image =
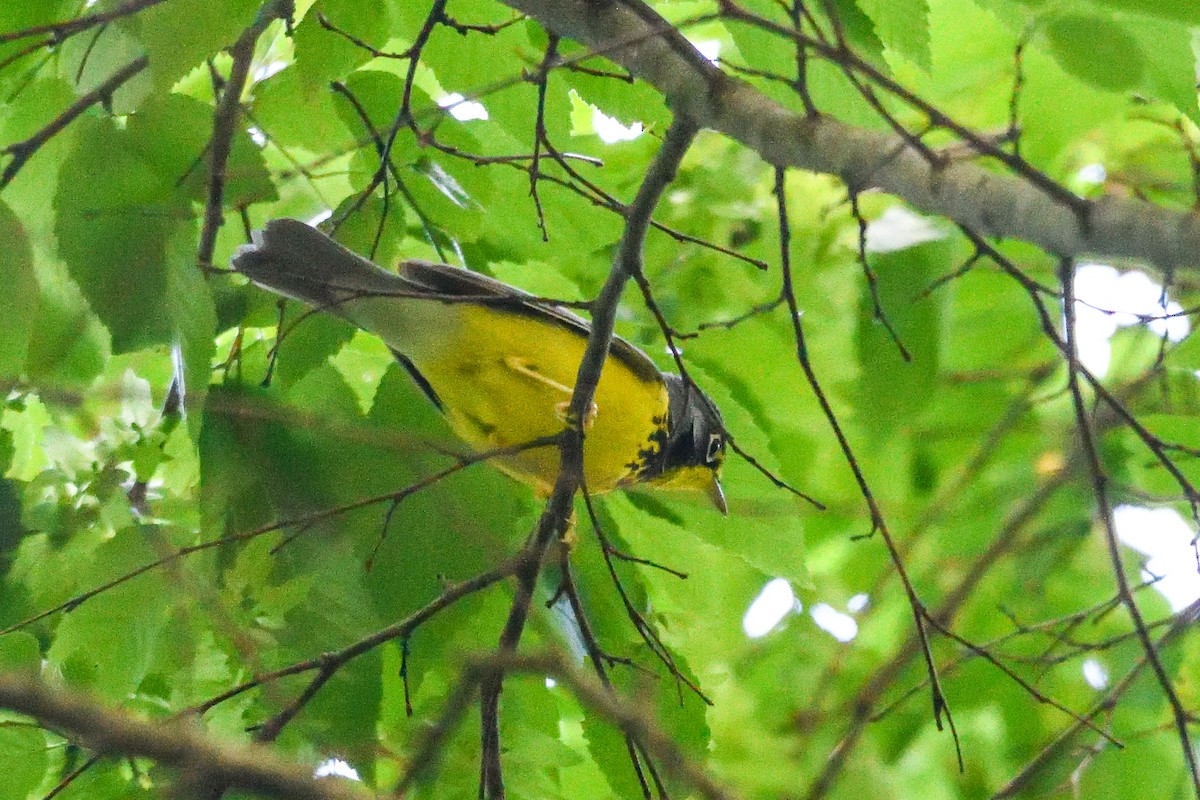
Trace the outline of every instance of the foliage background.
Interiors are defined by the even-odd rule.
[[[552,44],[544,28],[496,1],[452,0],[428,32],[429,2],[299,1],[291,22],[253,0],[127,3],[40,0],[0,5],[0,34],[116,10],[110,23],[0,41],[0,145],[8,145],[0,194],[0,377],[7,401],[0,422],[0,663],[158,720],[197,707],[241,683],[365,638],[517,552],[541,508],[528,491],[482,466],[451,476],[403,499],[322,515],[411,485],[449,465],[450,432],[381,345],[338,320],[276,301],[223,268],[250,230],[277,216],[344,219],[337,238],[384,264],[408,257],[446,260],[567,301],[592,298],[609,271],[622,217],[672,117],[657,91],[566,39]],[[929,643],[962,750],[935,722],[910,604],[846,459],[799,364],[786,306],[719,326],[779,297],[781,257],[774,170],[742,145],[708,132],[696,141],[654,218],[687,240],[654,230],[645,246],[646,278],[673,331],[703,333],[678,341],[690,375],[716,399],[736,440],[765,467],[829,507],[820,513],[735,457],[726,467],[727,519],[685,496],[633,492],[602,498],[598,517],[617,548],[688,575],[618,560],[616,574],[680,673],[712,701],[707,706],[656,658],[628,615],[585,521],[570,559],[590,626],[607,654],[614,682],[719,782],[744,797],[991,797],[1011,785],[1026,796],[1184,796],[1192,787],[1170,703],[1119,600],[1096,498],[1187,510],[1196,468],[1198,340],[1167,341],[1141,323],[1117,332],[1105,386],[1166,451],[1181,480],[1102,402],[1093,418],[1108,485],[1087,468],[1068,384],[1071,363],[1049,338],[1027,288],[944,219],[926,241],[867,256],[886,318],[911,356],[907,362],[878,316],[860,251],[860,227],[904,206],[898,198],[867,190],[851,198],[835,176],[786,172],[793,286],[813,367],[900,549],[920,605],[989,659],[934,631]],[[831,8],[858,57],[982,137],[1014,130],[1023,160],[1081,196],[1131,196],[1185,211],[1197,205],[1196,8],[1179,1],[839,0],[807,10],[829,32]],[[411,768],[421,741],[459,687],[463,657],[493,649],[512,595],[506,582],[471,594],[419,627],[342,665],[301,709],[295,702],[313,673],[272,680],[205,710],[204,729],[227,742],[249,742],[262,722],[295,707],[275,746],[301,764],[345,758],[369,786],[388,792]],[[620,729],[563,686],[516,674],[505,681],[501,729],[508,790],[516,798],[641,796]],[[90,755],[81,738],[12,714],[0,726],[1,798],[160,796],[176,773],[144,759],[105,757],[75,777]],[[797,111],[796,44],[702,2],[660,2],[653,7],[694,41],[719,42],[721,65]],[[855,85],[837,59],[809,57],[805,86],[819,112],[867,129],[924,131],[926,119],[895,95]],[[1158,592],[1135,592],[1152,636],[1176,632],[1158,651],[1181,706],[1195,709],[1200,648]],[[463,797],[478,791],[479,723],[470,715],[438,750],[440,769],[413,796]],[[546,567],[523,648],[562,648],[585,665],[577,620]],[[1024,243],[999,241],[999,250],[1062,324],[1056,257]],[[770,578],[787,579],[805,608],[757,640],[742,631],[743,613]],[[672,368],[660,326],[635,290],[621,305],[618,332]],[[815,602],[841,609],[865,593],[855,639],[840,643],[806,613]],[[1184,310],[1195,306],[1200,287],[1193,269],[1154,273]],[[397,128],[385,192],[371,129],[386,136],[403,100],[413,122]],[[604,142],[596,133],[593,109],[646,132],[632,141]],[[483,103],[487,120],[458,120],[438,103],[453,92]],[[20,148],[83,97],[83,111],[27,154]],[[1123,748],[1074,723],[1042,697],[1094,718]],[[739,8],[789,26],[789,11],[765,0],[746,0]],[[1085,657],[1103,665],[1108,687],[1095,689],[1080,672]],[[157,561],[159,567],[85,600],[81,594]],[[951,153],[955,139],[940,127],[923,141]],[[105,82],[144,55],[147,62],[117,87]],[[247,532],[314,515],[320,519],[249,537]],[[213,188],[225,222],[210,241]],[[1140,557],[1122,549],[1124,567],[1137,584]],[[227,146],[227,165],[218,176],[211,155]],[[239,62],[249,75],[230,105]]]

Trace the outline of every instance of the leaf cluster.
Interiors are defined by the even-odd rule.
[[[499,2],[171,0],[160,2],[38,0],[0,5],[0,450],[0,669],[27,670],[158,720],[194,714],[221,740],[248,744],[273,720],[276,747],[301,764],[343,758],[381,794],[421,770],[411,796],[473,796],[479,784],[479,727],[471,719],[447,731],[430,765],[418,757],[462,687],[463,665],[495,647],[515,590],[508,579],[484,585],[325,674],[321,660],[409,616],[518,553],[541,508],[527,490],[483,465],[460,469],[462,447],[386,347],[338,319],[277,301],[224,267],[253,230],[278,217],[326,221],[342,243],[387,265],[405,257],[447,261],[563,301],[591,301],[607,277],[628,208],[673,118],[654,87],[627,74],[617,54],[595,54]],[[687,496],[638,490],[597,498],[594,519],[579,501],[567,596],[562,561],[542,567],[522,648],[564,651],[587,672],[598,658],[614,688],[673,739],[683,756],[744,797],[994,796],[1009,786],[1030,796],[1184,795],[1191,781],[1170,706],[1120,597],[1097,500],[1178,510],[1192,524],[1200,466],[1200,347],[1195,336],[1169,338],[1143,317],[1111,337],[1111,364],[1080,415],[1067,388],[1081,370],[1063,335],[1061,262],[1021,242],[981,243],[950,221],[918,217],[896,198],[822,174],[777,170],[743,145],[703,132],[659,205],[643,252],[645,285],[621,301],[616,332],[710,393],[747,460],[729,456],[727,520]],[[664,0],[652,8],[735,75],[783,105],[875,131],[905,131],[937,157],[980,159],[980,140],[995,142],[1074,196],[1135,196],[1176,211],[1196,208],[1200,169],[1194,38],[1200,12],[1186,0],[834,0],[796,5],[744,0],[739,12],[825,40],[868,64],[874,75],[729,12],[728,4]],[[507,789],[514,798],[688,796],[695,788],[636,746],[611,714],[540,675],[506,678],[500,728]],[[159,797],[178,775],[148,759],[107,757],[92,763],[82,742],[17,715],[0,716],[0,799]],[[1116,554],[1180,704],[1196,709],[1200,649],[1127,548]],[[767,582],[782,578],[796,598],[767,636],[748,638],[742,617]],[[1200,296],[1194,270],[1150,274],[1165,289],[1161,317],[1187,321]],[[1088,469],[1081,419],[1092,427],[1103,472]],[[913,97],[963,125],[976,142],[937,124]],[[930,712],[930,691],[950,707],[954,738]],[[890,551],[862,494],[864,480],[885,519]],[[857,630],[849,642],[830,634],[829,611]],[[641,126],[641,136],[610,142],[611,122]],[[823,512],[780,488],[763,471],[821,501]],[[954,632],[917,634],[916,611]],[[60,28],[58,22],[112,12],[101,24]],[[219,225],[210,259],[201,248],[206,225]],[[1086,717],[1124,747],[1077,723],[1065,709]],[[1085,680],[1085,662],[1107,675],[1103,686]]]

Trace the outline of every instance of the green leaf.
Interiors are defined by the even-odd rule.
[[[1051,18],[1046,27],[1046,34],[1055,57],[1065,70],[1095,87],[1109,91],[1127,91],[1141,85],[1147,70],[1147,57],[1137,39],[1126,27],[1107,17],[1074,13],[1066,13]],[[1096,57],[1099,53],[1112,54],[1108,57]]]
[[[393,124],[398,107],[398,98],[403,95],[404,84],[399,76],[386,72],[370,69],[354,71],[344,82],[345,87],[357,102],[358,107],[365,111],[371,127],[375,133],[385,140]],[[346,96],[339,92],[334,95],[334,102],[338,117],[347,130],[352,131],[362,140],[369,140],[371,132],[366,126],[357,109]],[[415,96],[424,97],[423,91]],[[374,154],[374,148],[367,149]]]
[[[553,795],[559,787],[556,778],[558,768],[578,762],[578,757],[560,741],[560,712],[555,690],[540,676],[532,675],[506,684],[504,692],[505,712],[502,716],[500,734],[506,745],[507,762],[512,765],[511,791],[518,796],[534,797]]]
[[[156,90],[165,91],[193,68],[202,65],[206,58],[232,45],[243,29],[250,24],[262,3],[258,0],[174,0],[169,4],[160,4],[118,22],[142,43],[150,60],[150,71]]]
[[[1172,353],[1171,363],[1177,367],[1194,371],[1200,371],[1200,333],[1193,331],[1190,336],[1178,345]]]
[[[0,639],[0,672],[25,672],[36,675],[41,667],[41,655],[39,643],[33,635],[25,631],[14,631]]]
[[[323,428],[313,424],[309,411],[293,409],[282,403],[278,393],[255,388],[212,388],[199,441],[201,460],[200,501],[205,530],[239,533],[272,521],[333,506],[328,496],[332,475],[314,466],[320,461],[318,444]],[[357,403],[347,388],[347,401],[357,414]],[[333,409],[325,407],[326,420]],[[304,432],[311,425],[313,437]]]
[[[172,326],[172,348],[176,349],[181,362],[185,409],[197,411],[203,407],[203,402],[212,373],[211,366],[215,350],[214,341],[217,319],[210,287],[195,264],[198,236],[195,226],[179,226],[168,245],[166,272],[165,300]],[[192,414],[189,427],[194,435],[198,435],[200,414]]]
[[[1022,132],[1022,156],[1043,169],[1057,168],[1062,154],[1088,132],[1102,126],[1110,125],[1124,113],[1127,107],[1127,97],[1099,87],[1084,78],[1077,77],[1067,68],[1061,65],[1056,54],[1039,47],[1026,48],[1023,60],[1025,80],[1018,109]],[[1063,115],[1058,107],[1059,99],[1066,96],[1071,98],[1072,114]],[[997,97],[1008,97],[1005,89]]]
[[[846,38],[877,63],[882,63],[884,42],[880,38],[885,35],[879,26],[885,25],[891,30],[889,43],[903,53],[907,47],[901,45],[901,40],[916,47],[916,52],[929,49],[928,32],[924,18],[929,13],[926,2],[908,0],[904,6],[918,11],[919,19],[904,20],[888,14],[888,9],[875,2],[874,13],[867,10],[867,4],[859,4],[851,0],[832,0],[832,7],[841,22]],[[819,10],[823,16],[829,16],[830,6],[823,6]],[[877,15],[881,18],[879,23],[874,21]]]
[[[335,233],[335,238],[346,247],[390,269],[407,235],[405,220],[406,216],[404,199],[393,189],[389,195],[386,206],[381,189],[361,203],[358,196],[352,196],[342,203],[334,213],[334,219],[340,219],[352,208],[354,213],[346,217]]]
[[[929,8],[926,0],[903,0],[899,2],[887,2],[883,0],[860,0],[859,7],[874,23],[874,31],[884,43],[927,70],[931,67],[930,33],[928,20]]]
[[[74,16],[78,10],[78,5],[70,0],[30,0],[26,2],[5,3],[0,8],[0,32],[15,32],[38,26],[56,23]],[[30,39],[20,39],[0,45],[0,62],[4,62],[18,53],[29,43]],[[17,81],[20,73],[11,69],[0,71],[0,87],[5,87]],[[15,62],[27,64],[38,56],[27,56],[24,62]]]
[[[171,607],[169,585],[160,574],[151,573],[102,593],[79,606],[61,621],[47,655],[47,660],[62,671],[70,682],[112,702],[122,701],[135,691],[148,672]],[[162,531],[146,526],[126,528],[96,549],[94,562],[86,573],[88,584],[93,585],[119,577],[156,560],[159,556],[149,542]],[[112,620],[122,620],[119,633],[112,629]]]
[[[375,3],[364,4],[355,0],[317,0],[295,27],[293,39],[296,54],[295,69],[297,78],[302,86],[324,90],[330,80],[342,77],[371,58],[371,54],[339,33],[324,28],[320,23],[318,15],[323,14],[337,29],[376,47],[386,44],[389,27],[387,5]]]
[[[1200,108],[1197,103],[1196,81],[1190,76],[1196,71],[1197,60],[1193,47],[1193,34],[1186,25],[1158,20],[1149,20],[1142,18],[1130,18],[1127,30],[1137,41],[1140,49],[1146,56],[1146,68],[1142,85],[1149,95],[1163,99],[1191,118],[1193,122],[1200,122]]]
[[[7,205],[0,201],[0,241],[5,242],[4,253],[0,258],[0,280],[7,289],[0,295],[0,378],[15,378],[23,372],[34,318],[37,312],[38,289],[29,242],[21,222]]]
[[[253,106],[254,118],[275,143],[290,147],[303,147],[316,152],[353,147],[361,126],[347,127],[341,123],[339,109],[326,81],[310,82],[295,64],[272,75],[256,85]]]
[[[0,783],[0,800],[24,800],[40,785],[47,770],[49,750],[45,732],[31,726],[0,725],[0,757],[6,765],[4,781]]]
[[[870,285],[865,279],[860,290],[857,338],[860,373],[858,407],[869,413],[871,439],[876,442],[886,441],[896,430],[916,419],[935,393],[936,377],[940,368],[942,325],[941,304],[937,296],[922,298],[921,293],[938,277],[955,267],[950,261],[955,249],[946,242],[936,241],[892,252],[869,254],[869,263],[876,276],[881,318],[877,315]],[[910,358],[907,362],[888,328],[889,324]]]
[[[86,386],[102,371],[110,355],[109,333],[89,308],[78,287],[60,266],[54,265],[39,271],[40,294],[37,314],[30,337],[26,369],[31,380],[50,386],[57,386],[69,390]]]
[[[1134,483],[1145,491],[1157,494],[1173,495],[1181,490],[1178,480],[1145,450],[1145,446],[1130,431],[1123,431],[1114,446],[1119,445],[1127,457],[1130,476]],[[1139,414],[1139,420],[1151,434],[1167,445],[1193,446],[1200,438],[1200,420],[1191,415],[1160,413]],[[1200,484],[1200,460],[1193,458],[1182,459],[1176,458],[1172,461],[1182,476],[1194,486]]]
[[[1153,15],[1186,23],[1195,24],[1200,24],[1200,8],[1190,0],[1088,0],[1093,4],[1104,7],[1108,7],[1139,14]]]
[[[178,98],[135,116],[126,130],[101,120],[87,120],[77,148],[63,166],[62,182],[56,199],[59,251],[90,304],[112,334],[114,352],[125,352],[152,344],[169,343],[172,337],[171,309],[165,304],[167,243],[177,223],[176,217],[191,215],[185,203],[198,190],[178,183],[200,177],[189,169],[202,149],[208,120],[200,104]]]
[[[354,334],[354,327],[330,313],[314,313],[307,306],[294,302],[288,302],[281,326],[282,338],[276,339],[274,383],[286,390],[311,371],[325,364]]]
[[[632,764],[624,736],[606,720],[594,714],[585,712],[582,725],[590,756],[601,769],[604,777],[614,796],[620,798],[635,798],[641,796],[641,788]]]
[[[144,55],[144,48],[137,38],[120,25],[109,25],[100,30],[96,28],[66,39],[60,46],[62,76],[70,81],[77,96],[98,89],[119,72]],[[106,111],[120,115],[136,112],[154,90],[149,64],[122,84],[106,98],[103,104]],[[105,40],[104,46],[98,47],[92,42],[102,35]]]
[[[122,764],[103,761],[84,772],[75,780],[70,783],[58,797],[68,800],[155,800],[152,791],[138,785],[122,768]]]
[[[4,565],[15,551],[21,538],[25,535],[26,531],[22,523],[22,506],[20,484],[14,480],[3,476],[9,473],[15,453],[14,434],[6,428],[0,428],[0,566]]]

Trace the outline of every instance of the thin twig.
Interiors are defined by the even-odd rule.
[[[567,430],[560,448],[561,457],[558,477],[529,547],[532,556],[517,574],[517,588],[499,643],[499,653],[508,653],[515,650],[524,628],[544,555],[554,538],[565,532],[573,507],[573,499],[582,479],[584,441],[582,423],[588,414],[612,338],[619,299],[628,280],[642,268],[642,251],[652,212],[666,187],[674,176],[698,129],[687,118],[677,117],[666,134],[662,147],[650,166],[630,208],[611,271],[593,306],[592,330],[577,375],[567,416],[575,424]],[[502,674],[488,674],[481,680],[481,749],[480,794],[484,800],[503,800],[505,793],[500,761],[499,700],[502,684]]]
[[[0,44],[49,33],[59,42],[81,31],[127,17],[166,1],[167,0],[128,0],[112,9],[60,22],[31,27],[12,32],[0,33]]]
[[[1068,387],[1071,395],[1076,425],[1090,474],[1097,511],[1121,602],[1129,615],[1148,662],[1172,710],[1177,734],[1190,772],[1194,796],[1200,798],[1200,768],[1191,741],[1188,713],[1183,705],[1153,641],[1131,590],[1123,561],[1107,488],[1108,479],[1095,442],[1089,414],[1080,385],[1074,297],[1074,262],[1064,259],[1060,269],[1060,281],[1062,289],[1066,352],[1068,363]]]
[[[1023,769],[992,796],[992,800],[1000,800],[1020,795],[1030,782],[1039,775],[1044,767],[1067,752],[1066,747],[1078,734],[1085,730],[1085,726],[1077,722],[1061,733],[1030,761]],[[1084,716],[1089,718],[1111,710],[1117,702],[1131,687],[1149,662],[1148,654],[1143,651],[1143,656],[1118,684],[1114,685]],[[1176,640],[1183,633],[1194,628],[1200,609],[1200,601],[1196,601],[1176,615],[1168,629],[1155,644],[1155,648],[1160,651]]]
[[[707,771],[681,751],[678,745],[638,705],[617,696],[570,664],[563,656],[553,653],[523,655],[501,651],[473,661],[469,667],[482,673],[484,683],[493,672],[495,679],[512,672],[521,672],[541,677],[550,676],[570,690],[581,704],[610,720],[637,741],[643,743],[645,748],[666,771],[694,788],[699,795],[707,800],[735,800],[735,795],[714,781]]]
[[[780,253],[782,273],[782,292],[787,302],[795,343],[797,360],[854,477],[871,517],[871,534],[879,533],[906,594],[913,618],[916,634],[929,679],[933,714],[936,727],[942,731],[944,715],[951,728],[961,769],[962,756],[950,711],[939,680],[926,629],[928,611],[917,595],[881,509],[877,502],[847,437],[822,387],[809,358],[800,312],[793,285],[790,252],[791,233],[788,214],[784,168],[776,168],[774,189],[777,203],[780,238]],[[808,794],[809,799],[819,797],[829,788],[832,772],[840,762],[832,757]]]
[[[850,68],[866,77],[873,83],[924,114],[932,124],[950,131],[976,148],[981,154],[995,158],[1060,204],[1071,210],[1082,223],[1086,223],[1089,205],[1086,200],[1073,194],[1022,158],[1007,151],[985,138],[977,136],[973,131],[912,92],[849,49],[823,41],[754,14],[740,7],[732,0],[718,0],[721,8],[720,16],[736,20],[792,40],[817,52],[832,62]]]
[[[446,586],[441,594],[403,619],[337,650],[258,675],[211,698],[187,711],[191,713],[203,714],[220,704],[246,692],[289,676],[337,668],[387,642],[407,639],[424,623],[466,596],[476,593],[515,574],[525,562],[528,554],[523,551],[516,556],[487,571],[466,580]],[[283,709],[289,719],[312,697],[307,689],[294,705],[293,710]],[[315,679],[308,687],[320,688]]]
[[[399,496],[406,496],[435,483],[472,465],[535,448],[551,446],[557,441],[556,437],[544,437],[530,442],[459,457],[456,464],[403,489],[354,501],[337,507],[296,518],[267,524],[242,533],[229,535],[185,547],[77,595],[51,608],[44,610],[0,630],[0,637],[26,627],[40,620],[61,612],[71,611],[96,596],[149,572],[169,565],[180,559],[205,550],[250,540],[269,533],[296,526],[307,526],[369,506],[393,501]]]
[[[559,41],[559,37],[551,33],[542,61],[536,76],[537,88],[537,97],[532,158],[529,167],[530,194],[534,203],[537,219],[543,242],[550,241],[541,199],[538,190],[538,179],[542,145],[548,141],[548,137],[545,125],[545,113],[546,97],[549,81],[549,70],[557,57]]]
[[[30,158],[45,144],[93,105],[108,102],[117,89],[148,66],[148,57],[142,56],[130,62],[92,90],[81,96],[65,110],[27,139],[5,146],[0,153],[11,156],[11,160],[0,175],[0,189],[6,187]]]
[[[612,684],[608,675],[605,656],[600,647],[575,584],[567,548],[562,548],[559,564],[562,586],[562,593],[570,606],[578,627],[579,634],[598,680],[608,691],[612,692]],[[644,800],[651,800],[652,794],[642,763],[641,747],[631,734],[625,733],[626,747],[636,776],[639,782]]]
[[[268,26],[277,19],[289,20],[294,10],[292,0],[269,0],[259,11],[254,20],[241,34],[229,50],[232,57],[232,66],[213,116],[213,131],[209,143],[209,169],[208,188],[198,250],[198,263],[203,266],[211,265],[218,232],[224,222],[223,207],[227,176],[226,168],[241,113],[241,97],[245,89],[257,42]]]

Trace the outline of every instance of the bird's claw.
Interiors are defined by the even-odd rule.
[[[592,427],[598,414],[598,405],[593,401],[590,406],[589,410],[582,421],[578,420],[571,411],[571,401],[567,400],[556,404],[555,409],[555,415],[570,428],[586,432]]]

